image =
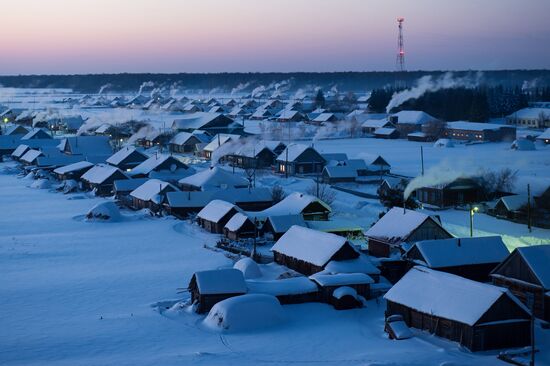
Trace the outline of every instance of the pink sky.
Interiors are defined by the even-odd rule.
[[[155,0],[8,0],[2,6],[2,31],[0,37],[3,53],[0,59],[0,74],[59,73],[275,71],[312,71],[393,70],[395,66],[397,16],[405,16],[405,43],[408,69],[467,69],[550,68],[550,28],[545,18],[550,14],[550,0],[464,0],[451,2],[444,0]]]

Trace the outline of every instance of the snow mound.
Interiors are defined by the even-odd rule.
[[[261,277],[262,275],[261,271],[257,263],[249,257],[246,257],[241,259],[234,264],[233,268],[237,269],[243,273],[245,279],[252,279]]]
[[[248,294],[230,298],[217,303],[210,311],[203,323],[211,329],[227,331],[249,331],[268,327],[276,325],[284,320],[283,311],[282,307],[276,297],[270,295],[260,294]]]
[[[66,180],[64,181],[63,181],[59,188],[59,190],[66,194],[70,193],[75,192],[77,191],[79,186],[77,181],[75,180]]]
[[[33,172],[29,172],[24,178],[23,176],[23,179],[28,180],[33,180],[34,178],[34,174]]]
[[[49,180],[47,179],[36,179],[30,186],[31,188],[42,189],[47,189],[51,187],[51,184]]]
[[[451,139],[438,139],[434,144],[433,146],[436,147],[445,148],[454,147],[454,144]]]
[[[339,287],[333,291],[333,297],[337,299],[340,299],[345,296],[350,296],[356,299],[358,298],[358,294],[357,294],[356,290],[348,286],[341,286],[343,287]]]
[[[86,214],[86,218],[90,220],[95,220],[93,219],[108,221],[121,221],[122,217],[118,208],[115,203],[109,201],[107,202],[103,202],[96,205]]]
[[[530,140],[526,139],[518,139],[512,142],[511,149],[519,151],[531,151],[536,150],[536,148],[534,142]]]

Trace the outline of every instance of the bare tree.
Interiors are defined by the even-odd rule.
[[[306,193],[316,197],[330,206],[335,201],[336,197],[336,192],[327,184],[323,183],[317,182],[312,184],[306,189]]]
[[[271,196],[274,203],[277,203],[281,201],[285,198],[286,194],[282,187],[281,186],[276,184],[276,185],[273,186],[271,190]]]
[[[517,177],[517,171],[514,171],[509,168],[505,168],[498,171],[487,171],[483,174],[477,179],[478,184],[479,184],[484,192],[487,199],[491,199],[495,197],[497,192],[509,192],[513,191]]]

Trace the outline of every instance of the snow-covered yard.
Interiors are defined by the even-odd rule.
[[[201,324],[204,317],[185,312],[164,316],[157,310],[183,298],[176,288],[186,287],[193,271],[233,265],[223,254],[205,249],[204,244],[214,245],[216,237],[201,230],[198,226],[170,218],[151,218],[138,213],[122,212],[124,218],[116,222],[85,221],[83,216],[91,207],[104,200],[81,194],[64,195],[46,190],[29,188],[30,181],[12,175],[0,174],[0,204],[2,211],[0,218],[0,273],[2,280],[0,287],[0,363],[4,365],[85,364],[101,365],[200,364],[208,365],[307,364],[317,363],[330,365],[353,364],[465,365],[469,364],[500,365],[494,353],[473,354],[452,343],[415,331],[416,337],[406,341],[389,341],[383,330],[384,301],[371,300],[366,308],[340,312],[325,304],[284,305],[285,322],[278,326],[256,331],[232,333],[211,331]],[[550,337],[539,329],[539,361],[550,362]]]

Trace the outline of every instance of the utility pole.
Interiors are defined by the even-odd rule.
[[[527,184],[527,196],[528,194],[527,201],[527,224],[529,232],[532,232],[531,221],[531,201],[530,184]]]
[[[424,174],[424,159],[423,150],[423,146],[420,147],[421,155],[421,173],[423,177]]]

